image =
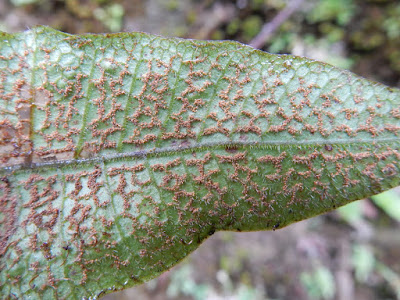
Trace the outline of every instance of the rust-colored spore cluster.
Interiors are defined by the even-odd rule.
[[[125,34],[72,36],[44,28],[37,28],[24,33],[0,36],[0,295],[9,298],[54,299],[96,297],[107,292],[140,283],[156,276],[177,263],[218,229],[239,231],[276,229],[398,185],[400,152],[400,91],[376,84],[325,64],[290,56],[275,56],[232,42],[208,42],[162,38],[140,33]]]

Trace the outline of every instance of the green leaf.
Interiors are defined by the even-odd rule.
[[[336,291],[336,287],[334,277],[330,270],[324,266],[316,266],[312,273],[308,273],[304,272],[300,275],[300,280],[304,286],[308,293],[310,299],[333,299]]]
[[[371,82],[326,64],[298,57],[272,55],[235,42],[214,42],[163,38],[142,33],[74,36],[40,27],[21,33],[0,35],[0,294],[6,298],[61,299],[93,298],[149,280],[170,268],[198,247],[201,242],[218,230],[242,231],[276,229],[399,185],[400,91]]]
[[[352,225],[354,225],[358,223],[363,219],[362,206],[362,202],[358,201],[356,201],[348,204],[339,208],[338,211],[339,215],[347,222]]]
[[[383,193],[376,195],[372,197],[371,198],[376,205],[381,208],[384,212],[397,221],[400,221],[400,197],[399,193],[394,190],[390,190]]]
[[[359,282],[366,283],[368,282],[368,279],[376,266],[376,260],[373,251],[368,246],[360,244],[356,244],[353,246],[352,263],[354,270],[355,276]]]

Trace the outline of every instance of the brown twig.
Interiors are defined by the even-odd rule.
[[[271,37],[274,33],[295,11],[299,9],[304,0],[292,0],[283,10],[278,13],[272,21],[265,23],[258,35],[250,42],[250,45],[255,48],[261,48]]]

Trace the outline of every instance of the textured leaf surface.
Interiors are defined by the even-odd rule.
[[[217,230],[235,230],[240,231],[274,229],[333,209],[351,201],[375,194],[399,184],[400,91],[376,84],[325,64],[295,57],[271,55],[234,42],[211,42],[161,38],[143,33],[73,36],[45,28],[37,28],[23,33],[0,35],[0,293],[3,297],[36,299],[97,297],[109,291],[134,285],[154,277],[177,263]]]

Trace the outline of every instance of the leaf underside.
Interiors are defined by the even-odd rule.
[[[47,28],[39,27],[22,33],[10,34],[0,33],[0,292],[2,298],[61,299],[96,298],[109,292],[138,284],[157,276],[174,265],[199,246],[202,241],[219,229],[242,231],[276,229],[399,185],[400,131],[400,91],[372,82],[326,64],[298,57],[272,55],[235,42],[214,42],[163,38],[142,33],[73,36]]]

